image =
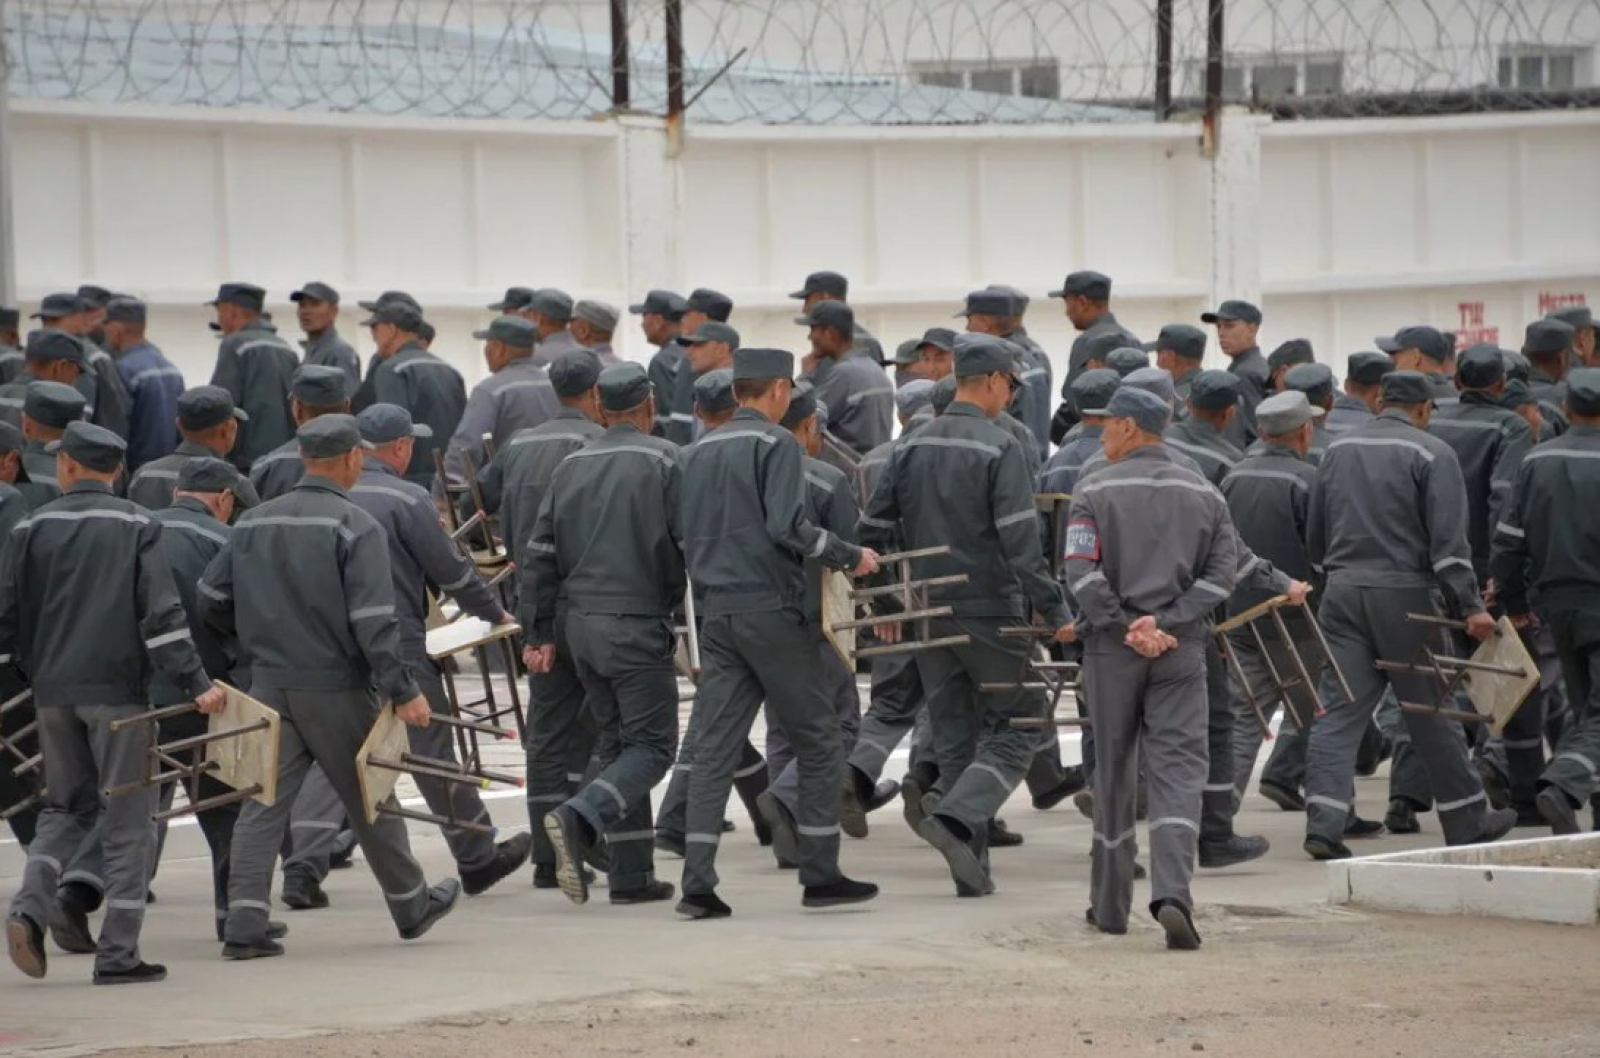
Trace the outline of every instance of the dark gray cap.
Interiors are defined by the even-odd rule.
[[[1201,360],[1204,356],[1207,340],[1206,333],[1199,328],[1184,324],[1169,324],[1161,329],[1154,344],[1154,351],[1170,350],[1185,360]]]
[[[573,316],[574,302],[570,295],[557,288],[545,288],[537,291],[533,300],[526,308],[558,322],[569,322]]]
[[[1508,409],[1515,410],[1524,406],[1538,403],[1537,399],[1528,386],[1526,380],[1513,378],[1508,380],[1500,399],[1501,404]]]
[[[490,340],[500,342],[513,348],[530,350],[534,347],[537,337],[537,329],[532,322],[521,316],[503,315],[494,319],[487,328],[473,332],[473,337],[478,340]]]
[[[237,492],[244,480],[242,475],[230,464],[220,459],[209,457],[200,457],[187,460],[179,470],[176,487],[178,491],[201,493]]]
[[[577,303],[573,311],[573,316],[586,322],[598,330],[608,333],[615,331],[620,314],[613,306],[594,300],[585,300]]]
[[[297,369],[291,378],[290,393],[292,397],[307,406],[323,408],[337,406],[345,400],[347,395],[347,380],[343,371],[332,366],[308,364]]]
[[[900,417],[907,418],[930,405],[933,391],[936,385],[933,381],[925,379],[911,379],[896,389],[895,398],[897,412]]]
[[[1284,377],[1284,388],[1305,394],[1309,401],[1320,406],[1333,398],[1335,385],[1333,372],[1327,365],[1319,363],[1303,363],[1293,366]]]
[[[26,446],[26,440],[19,427],[9,422],[0,420],[0,454],[12,452],[22,452]]]
[[[918,350],[923,346],[930,345],[947,352],[953,352],[958,335],[953,329],[942,327],[933,327],[925,331],[918,343]]]
[[[526,308],[533,304],[537,293],[534,289],[525,287],[515,286],[506,289],[503,296],[499,301],[489,304],[487,308],[499,312],[511,312]]]
[[[729,411],[737,407],[737,401],[733,393],[733,373],[731,368],[721,368],[704,373],[696,378],[693,385],[694,400],[696,407],[708,413],[715,413]]]
[[[787,429],[793,429],[818,412],[819,405],[814,386],[808,381],[803,380],[796,383],[793,389],[789,405],[780,420],[780,425]]]
[[[372,445],[363,439],[356,417],[345,414],[332,414],[320,416],[299,427],[296,435],[301,455],[313,459],[326,459],[341,456],[355,449],[372,449]]]
[[[375,446],[387,444],[406,437],[429,438],[433,436],[431,426],[414,421],[410,412],[404,407],[389,403],[376,403],[365,408],[356,418],[359,431],[363,439]]]
[[[0,329],[6,329],[15,330],[20,328],[21,320],[20,310],[15,308],[0,308]]]
[[[371,312],[371,316],[361,322],[360,326],[371,327],[380,323],[393,325],[403,332],[414,334],[418,332],[423,323],[422,311],[410,302],[396,299],[380,303]]]
[[[1240,389],[1238,377],[1226,371],[1216,370],[1203,370],[1194,375],[1190,386],[1189,401],[1194,408],[1211,411],[1223,411],[1238,404]]]
[[[792,378],[794,371],[794,355],[785,350],[762,348],[742,348],[734,352],[733,377],[735,381],[775,378]]]
[[[1087,415],[1103,415],[1106,406],[1121,383],[1121,377],[1107,367],[1082,371],[1068,386],[1072,404],[1080,416]]]
[[[1379,384],[1383,377],[1395,370],[1392,357],[1385,353],[1370,351],[1360,351],[1349,355],[1347,359],[1347,379],[1359,385],[1368,386]]]
[[[44,328],[28,334],[25,346],[25,359],[38,362],[71,361],[81,368],[85,366],[84,345],[77,337],[52,328]]]
[[[61,429],[82,419],[86,404],[85,397],[74,387],[57,382],[40,380],[29,383],[25,392],[23,412],[27,417],[47,427]]]
[[[735,304],[726,294],[709,288],[697,288],[687,297],[687,310],[697,311],[718,322],[727,323]]]
[[[920,338],[912,338],[901,342],[896,348],[892,361],[894,364],[902,366],[916,363],[920,358],[920,349],[923,343]]]
[[[792,298],[802,300],[814,294],[825,294],[832,298],[841,299],[847,297],[849,285],[848,279],[840,273],[828,271],[810,273],[805,279],[802,289],[789,295]]]
[[[265,292],[263,288],[247,283],[225,283],[220,286],[216,298],[205,304],[212,305],[231,304],[259,314],[264,308]]]
[[[830,328],[848,338],[854,335],[854,313],[852,308],[844,302],[835,300],[824,300],[813,305],[807,313],[794,319],[797,324],[805,326],[818,326]]]
[[[1060,289],[1051,291],[1048,296],[1052,298],[1063,298],[1069,296],[1082,296],[1094,301],[1108,301],[1111,293],[1112,279],[1101,273],[1087,270],[1074,272],[1067,275]]]
[[[1308,340],[1296,338],[1286,341],[1279,345],[1267,358],[1269,370],[1275,370],[1279,367],[1315,363],[1315,356],[1311,344]]]
[[[144,325],[147,321],[147,307],[144,302],[136,298],[118,295],[108,302],[105,307],[105,321],[138,325]]]
[[[314,281],[305,284],[302,288],[293,292],[288,296],[291,302],[297,303],[307,300],[312,300],[338,306],[340,299],[339,293],[328,284],[318,281]]]
[[[688,302],[682,297],[674,292],[660,289],[651,289],[643,301],[629,306],[630,313],[637,315],[653,314],[662,316],[670,322],[680,322],[683,313],[688,307]]]
[[[179,426],[184,430],[193,431],[206,430],[230,419],[249,421],[245,410],[236,407],[228,390],[219,386],[204,385],[189,389],[180,394],[176,403]]]
[[[1281,436],[1295,431],[1306,423],[1322,416],[1325,411],[1319,407],[1313,407],[1306,393],[1296,390],[1286,390],[1265,399],[1255,408],[1257,431],[1261,436]]]
[[[1379,336],[1374,341],[1381,351],[1392,354],[1408,349],[1414,349],[1433,360],[1442,363],[1448,360],[1453,350],[1453,342],[1442,332],[1435,328],[1424,325],[1404,327],[1391,336]]]
[[[1171,374],[1166,370],[1156,367],[1145,367],[1131,372],[1120,379],[1122,385],[1142,389],[1172,404],[1176,404],[1177,396],[1175,386]]]
[[[1031,300],[1029,296],[1019,288],[1003,284],[990,284],[986,289],[1005,294],[1011,299],[1011,310],[1010,315],[1015,316],[1024,315]]]
[[[930,404],[936,415],[942,415],[954,400],[957,388],[956,376],[952,375],[947,375],[936,383],[930,399]]]
[[[1224,300],[1214,311],[1202,313],[1201,321],[1208,324],[1215,324],[1222,321],[1237,320],[1259,325],[1262,321],[1262,314],[1259,308],[1250,302],[1236,299]]]
[[[1581,368],[1570,373],[1567,379],[1567,408],[1572,414],[1586,416],[1600,416],[1600,369],[1592,368]]]
[[[1150,366],[1150,355],[1141,348],[1123,346],[1112,350],[1107,354],[1105,359],[1107,366],[1121,377],[1125,377],[1133,372]]]
[[[104,309],[115,295],[108,289],[101,286],[90,284],[81,284],[77,289],[76,293],[89,309]]]
[[[430,323],[424,319],[419,321],[414,332],[417,339],[425,345],[430,345],[434,340],[437,334],[436,328]]]
[[[1108,418],[1130,418],[1144,432],[1160,436],[1170,423],[1171,410],[1167,403],[1157,396],[1145,390],[1133,386],[1121,385],[1108,401],[1104,415]]]
[[[581,396],[595,387],[602,369],[598,356],[589,350],[573,350],[557,357],[550,365],[548,372],[551,385],[559,397],[571,398]]]
[[[1435,395],[1434,387],[1428,375],[1413,371],[1393,371],[1385,376],[1382,383],[1382,402],[1386,405],[1411,405],[1431,402]]]
[[[992,336],[977,334],[962,334],[957,337],[955,344],[954,375],[958,378],[970,378],[1003,371],[1015,378],[1020,374],[1014,345]]]
[[[1084,356],[1086,361],[1097,361],[1104,364],[1114,350],[1127,347],[1126,340],[1120,332],[1107,330],[1099,333],[1084,336]]]
[[[1568,324],[1576,330],[1588,328],[1593,330],[1596,326],[1592,310],[1586,305],[1571,305],[1551,311],[1545,315],[1547,319],[1559,320]]]
[[[126,449],[126,442],[110,430],[83,421],[75,421],[66,425],[63,437],[46,445],[45,452],[52,454],[62,452],[79,464],[95,472],[108,473],[114,471],[121,465]]]
[[[393,302],[402,302],[415,307],[420,316],[423,310],[419,302],[411,295],[405,291],[392,289],[383,291],[375,300],[365,301],[358,301],[359,307],[368,312],[374,312],[381,306]]]
[[[1500,351],[1508,380],[1519,380],[1525,383],[1530,382],[1532,367],[1531,362],[1519,352],[1502,348]]]
[[[693,333],[679,337],[679,343],[685,345],[701,344],[715,342],[728,345],[732,351],[739,348],[741,339],[738,331],[726,323],[710,320],[699,325]]]
[[[86,311],[91,307],[75,293],[54,293],[46,296],[41,301],[39,311],[30,316],[34,319],[49,320],[56,319]]]
[[[597,378],[601,405],[605,410],[615,412],[626,412],[638,407],[652,395],[653,390],[646,369],[638,363],[628,362],[606,367]]]
[[[1466,389],[1482,389],[1494,386],[1506,378],[1506,364],[1499,348],[1491,344],[1475,344],[1458,354],[1456,376],[1460,385]]]
[[[992,289],[970,292],[966,297],[963,308],[953,315],[957,317],[968,317],[974,315],[989,315],[1003,317],[1013,316],[1013,305],[1011,295]]]
[[[1561,320],[1546,318],[1529,323],[1526,327],[1524,344],[1522,351],[1527,356],[1552,356],[1566,351],[1572,348],[1575,336],[1575,329],[1569,324]]]

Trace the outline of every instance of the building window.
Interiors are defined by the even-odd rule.
[[[1224,57],[1223,99],[1234,102],[1283,99],[1289,97],[1339,94],[1342,90],[1343,55],[1326,53],[1310,54],[1275,53],[1266,55],[1234,54]],[[1202,59],[1186,63],[1187,95],[1203,96],[1205,92],[1205,64]]]
[[[1582,70],[1580,60],[1586,54],[1578,49],[1531,47],[1519,47],[1503,51],[1498,59],[1497,80],[1499,88],[1544,91],[1565,91],[1580,87],[1580,80],[1587,81],[1587,71]]]
[[[919,84],[938,87],[1034,98],[1055,99],[1060,97],[1060,81],[1059,64],[1053,60],[1028,60],[1013,62],[998,61],[911,63],[911,73]]]

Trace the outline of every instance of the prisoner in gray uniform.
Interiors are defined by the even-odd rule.
[[[23,371],[11,382],[0,388],[0,419],[22,428],[24,408],[30,387],[42,381],[58,384],[71,389],[80,396],[79,409],[72,421],[86,416],[89,408],[87,399],[75,384],[84,367],[83,342],[60,330],[46,329],[32,332],[28,337]]]
[[[845,878],[838,869],[839,797],[842,764],[837,723],[811,676],[820,632],[805,617],[803,557],[818,557],[827,567],[865,573],[876,569],[875,556],[811,524],[804,516],[801,453],[793,436],[776,424],[790,398],[793,356],[782,350],[742,349],[735,356],[734,385],[742,407],[727,424],[706,435],[691,452],[685,468],[682,503],[686,559],[690,577],[704,595],[701,643],[703,672],[695,709],[702,722],[689,789],[683,898],[677,910],[692,918],[725,917],[732,910],[717,897],[714,865],[723,811],[740,753],[763,697],[770,703],[800,761],[800,810],[796,816],[800,877],[806,906],[829,906],[872,899],[877,887]]]
[[[1105,443],[1110,465],[1079,484],[1069,516],[1064,569],[1080,610],[1079,633],[1085,640],[1085,688],[1095,732],[1095,786],[1090,921],[1104,933],[1126,932],[1134,879],[1136,786],[1141,755],[1149,793],[1152,913],[1166,930],[1168,947],[1198,948],[1190,889],[1206,770],[1206,667],[1204,649],[1215,608],[1232,593],[1238,558],[1226,506],[1216,488],[1174,463],[1172,451],[1159,442],[1170,409],[1155,395],[1124,385],[1108,404]]]
[[[1378,670],[1377,660],[1414,663],[1436,631],[1405,619],[1407,613],[1434,613],[1434,590],[1442,592],[1447,612],[1463,616],[1476,639],[1493,635],[1493,622],[1484,611],[1466,537],[1466,493],[1458,461],[1448,445],[1425,432],[1433,391],[1425,375],[1397,370],[1383,379],[1383,412],[1370,423],[1346,433],[1330,445],[1313,490],[1308,518],[1308,558],[1328,580],[1320,617],[1333,659],[1349,682],[1354,701],[1334,701],[1312,729],[1306,772],[1307,827],[1306,852],[1318,860],[1350,855],[1341,838],[1353,806],[1355,760],[1362,733],[1388,686],[1401,700],[1426,704],[1437,701],[1438,688],[1431,676]],[[1498,838],[1515,822],[1515,811],[1488,813],[1481,781],[1469,762],[1459,725],[1443,718],[1406,712],[1402,717],[1429,776],[1446,842],[1457,845]]]
[[[31,507],[35,509],[59,497],[61,489],[56,477],[57,461],[47,445],[62,438],[66,429],[82,419],[85,405],[81,393],[72,386],[50,381],[35,381],[28,384],[25,391],[21,427],[26,443],[21,455],[21,465],[27,481],[19,481],[18,488]]]
[[[1240,383],[1240,412],[1228,425],[1227,439],[1242,450],[1255,440],[1254,423],[1254,408],[1267,395],[1270,379],[1269,367],[1256,342],[1262,316],[1260,309],[1248,302],[1240,300],[1226,300],[1216,310],[1201,314],[1202,322],[1216,326],[1220,349],[1230,360],[1227,370],[1238,378]]]
[[[1080,271],[1067,275],[1060,289],[1049,292],[1049,298],[1063,298],[1068,319],[1080,333],[1074,340],[1069,355],[1068,371],[1063,383],[1062,398],[1068,400],[1068,387],[1096,358],[1096,348],[1140,347],[1139,339],[1119,323],[1109,308],[1112,280],[1103,274],[1092,271]]]
[[[583,347],[594,353],[604,368],[622,363],[610,345],[620,316],[615,308],[602,302],[584,299],[576,304],[569,328],[575,340]]]
[[[301,344],[304,351],[304,364],[338,368],[346,377],[346,394],[352,398],[362,382],[359,354],[340,334],[334,324],[337,317],[340,298],[338,291],[324,283],[312,281],[290,295],[290,301],[296,305],[298,320],[307,337]]]
[[[181,394],[177,402],[177,423],[182,439],[173,452],[143,465],[133,476],[128,487],[128,498],[150,510],[160,510],[170,506],[183,467],[198,459],[225,459],[236,441],[240,424],[247,414],[236,407],[227,389],[208,385],[193,388]],[[248,479],[240,475],[232,484],[238,507],[242,509],[255,506],[260,497]]]
[[[1145,346],[1156,355],[1156,366],[1166,371],[1172,376],[1176,401],[1173,417],[1175,423],[1188,417],[1188,403],[1193,382],[1201,370],[1207,343],[1206,333],[1195,326],[1183,324],[1169,324],[1161,329],[1155,341]]]
[[[1191,381],[1189,401],[1190,414],[1185,420],[1170,425],[1164,436],[1165,443],[1184,452],[1199,464],[1206,479],[1217,486],[1243,457],[1243,452],[1229,440],[1227,435],[1238,412],[1241,390],[1238,378],[1226,371],[1200,371]]]
[[[1079,422],[1063,439],[1060,446],[1044,466],[1039,485],[1040,493],[1072,495],[1087,461],[1101,453],[1101,438],[1104,421],[1103,409],[1120,383],[1119,377],[1111,369],[1101,368],[1082,372],[1068,387],[1069,399]]]
[[[102,791],[137,780],[144,772],[152,730],[142,723],[113,730],[114,723],[136,717],[147,708],[152,671],[157,668],[207,712],[221,709],[222,696],[205,675],[160,545],[161,529],[153,515],[111,493],[127,445],[108,430],[79,422],[54,445],[66,494],[20,521],[9,534],[0,581],[0,663],[17,663],[31,680],[47,792],[18,893],[8,913],[7,936],[13,962],[31,978],[46,974],[43,934],[63,864],[76,854],[99,817],[107,901],[95,959],[95,981],[113,983],[162,980],[166,970],[140,960],[139,940],[154,852],[154,787],[106,798]]]
[[[802,302],[802,311],[808,311],[820,301],[833,300],[843,303],[848,300],[849,281],[843,274],[831,271],[819,271],[807,275],[801,289],[791,293],[788,297]],[[860,323],[856,323],[853,328],[851,349],[848,355],[864,357],[880,365],[884,365],[885,357],[881,343]]]
[[[80,328],[74,331],[84,347],[84,371],[75,383],[87,401],[86,421],[102,426],[125,439],[133,440],[130,429],[133,401],[119,367],[122,350],[115,357],[107,347],[105,330],[106,310],[114,296],[107,288],[85,284],[77,288],[77,297],[87,310]]]
[[[534,325],[520,316],[500,316],[485,329],[474,332],[474,338],[485,342],[484,355],[491,374],[474,385],[454,435],[450,438],[445,463],[452,481],[464,481],[463,459],[480,475],[485,469],[487,445],[498,451],[518,432],[542,425],[559,415],[561,406],[549,381],[548,371],[532,362],[535,333]]]
[[[322,415],[348,413],[350,406],[344,374],[336,368],[307,364],[296,371],[291,381],[291,414],[297,425],[302,426]],[[303,476],[304,468],[297,438],[292,438],[277,448],[257,459],[250,470],[251,484],[262,501],[274,499],[290,492]]]
[[[678,373],[684,360],[684,347],[676,341],[681,332],[681,323],[688,301],[672,291],[654,289],[649,291],[643,301],[629,306],[629,313],[641,317],[641,327],[647,341],[657,348],[648,365],[656,407],[656,434],[681,444],[686,443],[673,429],[671,416]]]
[[[1372,351],[1360,351],[1347,357],[1347,367],[1343,392],[1337,395],[1334,406],[1325,419],[1325,427],[1328,433],[1338,435],[1370,421],[1375,415],[1383,377],[1394,370],[1393,359],[1386,354]]]
[[[922,651],[916,656],[928,700],[940,771],[938,808],[922,822],[918,833],[944,855],[959,893],[977,897],[993,890],[986,861],[988,823],[1028,771],[1038,744],[1036,733],[1011,727],[1011,719],[1044,714],[1043,696],[1034,691],[989,692],[982,684],[1013,681],[1037,643],[1000,637],[1001,628],[1025,618],[1025,601],[1048,627],[1065,630],[1069,616],[1064,595],[1045,565],[1030,472],[1017,442],[990,420],[1010,399],[1017,382],[1017,360],[1004,340],[974,336],[956,350],[957,398],[943,415],[897,445],[862,517],[862,537],[867,546],[948,547],[951,553],[914,561],[913,574],[919,579],[966,574],[965,583],[929,587],[930,606],[951,605],[953,616],[929,622],[930,637],[969,636],[970,643]],[[974,502],[951,504],[951,495],[969,496]]]
[[[806,377],[816,388],[817,398],[829,408],[831,434],[859,456],[888,441],[892,435],[894,388],[883,368],[869,357],[849,357],[854,330],[854,314],[848,305],[838,300],[819,301],[795,321],[810,329],[811,352],[808,358],[813,364]]]
[[[395,301],[380,305],[362,325],[370,328],[377,351],[376,366],[353,400],[353,409],[358,412],[375,403],[389,403],[405,407],[415,421],[429,426],[433,437],[415,446],[412,461],[405,478],[430,488],[436,475],[434,452],[456,433],[467,403],[464,380],[455,368],[426,349],[417,337],[426,324],[420,311],[403,302]]]
[[[229,457],[241,470],[249,471],[256,459],[293,439],[296,425],[291,414],[289,389],[292,376],[300,366],[300,357],[262,316],[265,296],[263,288],[243,283],[223,283],[214,301],[207,303],[216,309],[217,323],[223,334],[210,384],[226,389],[236,405],[246,411],[248,418],[241,421],[238,442]]]
[[[638,364],[625,364],[602,371],[597,384],[606,433],[567,457],[556,469],[521,566],[523,623],[529,632],[525,654],[531,671],[548,670],[555,658],[557,613],[565,609],[566,641],[599,731],[600,773],[538,821],[556,852],[558,880],[570,899],[582,904],[588,897],[584,852],[603,838],[610,851],[610,901],[619,905],[669,900],[675,889],[654,877],[650,792],[670,768],[677,743],[677,692],[672,615],[686,589],[680,527],[681,453],[672,442],[652,436],[654,401],[649,374]]]
[[[382,527],[347,497],[359,477],[365,446],[353,417],[331,414],[306,423],[298,433],[308,472],[290,493],[245,513],[198,585],[204,620],[224,633],[235,635],[251,665],[251,694],[281,714],[278,797],[272,807],[248,801],[235,827],[224,958],[249,959],[281,955],[284,947],[266,935],[271,873],[289,821],[290,808],[312,764],[319,764],[342,799],[353,830],[403,939],[417,939],[453,907],[461,888],[453,877],[430,888],[411,850],[402,818],[382,812],[369,824],[354,762],[380,708],[394,707],[402,722],[425,726],[431,711],[402,657],[390,559]]]
[[[694,383],[698,375],[715,368],[732,366],[732,352],[738,345],[736,339],[727,351],[727,362],[709,366],[702,364],[699,370],[686,372],[680,367],[675,384],[667,434],[668,438],[683,447],[698,438],[699,430],[695,416]],[[680,323],[679,345],[686,347],[685,362],[692,364],[694,357],[691,338],[709,322],[726,326],[734,306],[731,299],[717,291],[706,288],[698,288],[689,295]],[[736,337],[737,332],[729,329]]]
[[[557,359],[569,353],[583,351],[585,347],[569,332],[569,325],[573,317],[574,301],[569,295],[557,288],[546,288],[534,292],[532,301],[522,310],[522,314],[533,321],[538,331],[537,344],[532,358],[536,366],[548,368]]]

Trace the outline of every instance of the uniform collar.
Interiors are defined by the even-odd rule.
[[[185,439],[178,444],[173,453],[177,455],[210,458],[220,458],[214,450],[196,441]]]
[[[363,471],[393,477],[399,477],[392,467],[370,454],[366,454],[363,461]]]
[[[190,496],[176,497],[171,504],[170,509],[184,510],[203,515],[212,521],[216,520],[207,506],[199,500]]]
[[[1593,437],[1600,436],[1600,425],[1595,425],[1584,423],[1581,424],[1575,423],[1570,425],[1566,432],[1567,436],[1586,436]]]
[[[730,421],[753,421],[768,425],[773,425],[772,421],[754,408],[746,406],[741,406],[735,412]]]
[[[1138,447],[1116,462],[1125,463],[1131,460],[1151,460],[1172,462],[1170,453],[1159,443]],[[1110,462],[1109,457],[1106,462]]]
[[[1276,458],[1303,461],[1302,457],[1291,447],[1281,443],[1262,440],[1251,446],[1246,456],[1258,458]]]
[[[339,337],[335,326],[330,325],[326,330],[314,337],[309,337],[300,343],[304,349],[309,350],[329,342],[337,341]]]
[[[1195,367],[1187,372],[1180,376],[1174,376],[1173,381],[1175,387],[1192,382],[1193,378],[1203,369],[1199,367]]]
[[[1253,346],[1242,352],[1230,362],[1228,370],[1233,371],[1245,365],[1265,362],[1259,346]]]
[[[944,414],[947,416],[951,415],[977,418],[986,421],[993,421],[976,405],[968,401],[956,400],[949,405]]]
[[[429,352],[418,340],[413,339],[407,341],[395,352],[391,358],[397,360],[408,353],[419,355],[430,355]]]
[[[111,496],[115,494],[111,486],[99,481],[88,479],[76,481],[67,491],[68,494],[83,493],[96,493]]]
[[[532,369],[538,370],[533,360],[534,350],[530,349],[525,355],[519,356],[508,361],[503,365],[498,373],[503,374],[518,370]]]
[[[591,421],[588,417],[575,408],[568,406],[563,406],[555,417],[558,420],[575,420],[587,422]]]
[[[1398,408],[1385,408],[1378,413],[1376,419],[1397,422],[1410,427],[1416,428],[1410,417]]]
[[[643,434],[634,423],[626,422],[618,422],[607,429],[607,434],[616,434],[642,436]]]
[[[312,490],[330,492],[342,496],[347,496],[347,492],[336,482],[325,476],[307,473],[295,486],[295,490]]]
[[[1460,404],[1465,405],[1500,408],[1504,407],[1498,398],[1484,391],[1478,390],[1468,390],[1460,392]]]
[[[1336,395],[1335,404],[1335,409],[1358,410],[1371,413],[1365,401],[1346,393],[1340,393]]]

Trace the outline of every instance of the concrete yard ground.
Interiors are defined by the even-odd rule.
[[[1020,794],[1003,814],[1028,843],[993,853],[999,893],[985,900],[956,900],[941,858],[908,831],[894,806],[873,817],[873,835],[844,845],[845,870],[883,886],[881,899],[859,910],[803,912],[794,875],[777,871],[736,806],[719,864],[734,918],[705,924],[679,921],[667,905],[612,909],[598,886],[588,907],[573,907],[559,892],[530,890],[527,871],[462,906],[419,943],[399,943],[363,865],[330,877],[331,910],[275,914],[291,926],[286,958],[227,965],[211,935],[208,865],[194,827],[175,827],[145,928],[145,956],[169,965],[168,983],[136,988],[91,989],[89,959],[52,952],[49,978],[33,983],[0,966],[0,1054],[57,1056],[100,1053],[226,1058],[569,1054],[842,1055],[1130,1054],[1555,1056],[1600,1054],[1600,935],[1590,928],[1359,913],[1326,905],[1326,872],[1299,851],[1300,820],[1251,795],[1239,817],[1240,832],[1267,834],[1274,846],[1266,860],[1198,877],[1200,953],[1167,953],[1149,916],[1139,914],[1128,937],[1102,937],[1083,925],[1091,827],[1070,804],[1038,814]],[[438,831],[415,825],[414,844],[432,875],[449,865]],[[1366,842],[1359,851],[1393,851],[1438,843],[1437,821],[1427,816],[1423,835]],[[0,892],[13,891],[21,865],[15,845],[0,845]],[[504,827],[527,825],[519,796],[489,802]],[[1362,808],[1381,815],[1383,781],[1360,782]],[[661,876],[676,882],[680,861],[662,857]]]

